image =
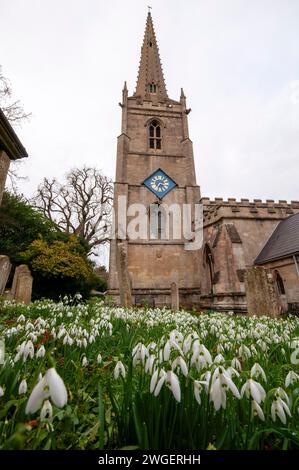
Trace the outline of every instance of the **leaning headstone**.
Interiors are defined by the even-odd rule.
[[[22,302],[26,304],[30,303],[32,294],[32,289],[33,279],[30,271],[27,265],[21,265],[16,268],[14,275],[13,282],[11,293],[11,298],[18,302]]]
[[[12,266],[8,257],[9,256],[4,255],[0,255],[0,295],[2,295],[5,289],[7,282],[11,269]]]
[[[122,242],[117,243],[117,266],[119,286],[121,306],[128,307],[132,305],[132,298],[130,277],[128,271],[127,252],[125,244]]]
[[[252,316],[254,315],[258,316],[267,315],[271,317],[278,317],[282,311],[282,307],[275,287],[272,272],[262,267],[253,267],[246,270],[245,275],[245,285],[248,315]]]
[[[173,282],[172,281],[171,288],[171,309],[174,311],[178,311],[179,309],[179,291],[177,283]]]

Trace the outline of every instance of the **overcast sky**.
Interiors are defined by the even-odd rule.
[[[117,136],[120,132],[121,109],[118,105],[124,80],[128,82],[129,94],[134,93],[147,12],[150,3],[169,97],[178,100],[182,86],[192,111],[189,115],[190,136],[193,141],[198,183],[204,196],[298,200],[299,127],[299,0],[109,0],[0,0],[0,63],[6,76],[10,79],[15,97],[21,100],[27,112],[32,112],[32,119],[17,131],[30,157],[20,166],[19,172],[30,179],[19,187],[27,196],[31,195],[44,176],[61,178],[70,168],[85,165],[95,165],[114,179]]]

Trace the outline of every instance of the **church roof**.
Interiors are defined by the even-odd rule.
[[[19,159],[25,157],[29,157],[26,151],[14,130],[9,122],[0,107],[0,150],[4,150],[8,157],[12,160]]]
[[[255,260],[255,264],[262,264],[299,253],[299,212],[281,221],[276,228]]]
[[[147,18],[143,44],[141,50],[141,56],[137,81],[135,96],[139,96],[144,99],[151,100],[150,85],[155,85],[156,88],[154,92],[156,95],[159,102],[163,102],[169,99],[168,98],[159,53],[159,51],[157,43],[152,18],[149,10]]]

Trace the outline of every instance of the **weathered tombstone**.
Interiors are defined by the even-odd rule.
[[[132,306],[132,302],[131,285],[129,273],[128,271],[127,254],[125,243],[119,242],[117,245],[117,265],[119,286],[121,306],[126,307]]]
[[[276,290],[274,284],[273,276],[271,272],[262,267],[253,267],[246,270],[245,277],[245,285],[248,315],[252,316],[253,315],[259,316],[266,315],[273,317],[279,316],[282,311],[282,307]]]
[[[178,286],[176,282],[172,282],[171,285],[171,309],[174,311],[178,311],[179,309],[179,291]]]
[[[12,266],[8,257],[9,256],[1,255],[0,256],[0,295],[2,295],[5,289],[7,282],[11,269]]]
[[[26,304],[30,303],[31,299],[32,291],[33,277],[32,279],[31,273],[27,265],[21,265],[16,268],[14,275],[12,287],[11,292],[11,298],[16,300],[16,302],[22,302]]]

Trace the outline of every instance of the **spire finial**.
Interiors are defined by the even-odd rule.
[[[148,14],[151,14],[151,11],[152,7],[148,5],[147,8],[148,6]]]

